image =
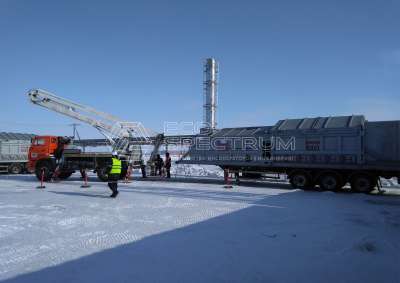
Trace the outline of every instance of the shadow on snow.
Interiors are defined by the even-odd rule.
[[[4,280],[6,283],[39,282],[164,282],[333,282],[341,281],[356,282],[398,282],[400,275],[398,264],[400,260],[398,248],[385,246],[385,239],[380,238],[385,226],[384,222],[370,222],[367,217],[361,224],[348,217],[363,217],[363,211],[376,210],[377,215],[382,207],[366,202],[374,196],[356,195],[347,195],[294,191],[272,196],[266,196],[256,201],[256,205],[181,228],[150,236],[134,242],[99,252],[37,271]],[[180,190],[168,190],[170,194],[194,197],[192,191],[185,193]],[[400,229],[387,230],[387,236],[400,238]],[[365,234],[376,242],[363,243]],[[140,193],[153,193],[154,188],[146,188]],[[203,197],[210,192],[202,192],[199,197]],[[343,223],[353,221],[342,229]],[[363,249],[363,245],[374,248]],[[395,200],[400,206],[400,199]],[[159,191],[159,195],[166,195]]]

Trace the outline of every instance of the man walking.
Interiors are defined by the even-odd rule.
[[[118,194],[118,181],[120,177],[121,174],[122,164],[121,160],[118,159],[118,153],[114,151],[112,154],[112,163],[108,176],[108,185],[112,192],[113,193],[109,196],[114,199]]]
[[[162,174],[162,169],[164,165],[164,162],[160,155],[161,154],[157,154],[155,162],[156,168],[156,175],[157,175],[161,176]]]
[[[172,177],[170,175],[171,161],[172,163],[171,158],[169,152],[166,152],[165,162],[165,166],[167,175],[167,179],[168,178]]]

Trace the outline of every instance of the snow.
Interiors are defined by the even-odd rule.
[[[46,189],[36,189],[38,183],[32,175],[0,176],[0,280],[4,282],[235,282],[400,282],[400,191],[389,188],[387,196],[323,192],[307,192],[291,189],[287,184],[277,183],[260,184],[255,182],[249,182],[231,189],[224,189],[220,181],[211,179],[207,181],[176,179],[169,182],[154,179],[146,180],[136,180],[127,184],[120,183],[120,194],[117,199],[110,199],[107,185],[90,178],[91,188],[80,188],[82,182],[75,173],[71,180],[46,184]]]
[[[224,174],[222,169],[219,167],[211,165],[182,164],[178,164],[171,168],[171,174],[174,176],[188,176],[193,177],[191,176],[206,177],[214,178],[217,177],[223,177]]]

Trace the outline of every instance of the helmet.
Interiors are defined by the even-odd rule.
[[[117,151],[113,151],[112,154],[112,156],[118,156],[118,152]]]

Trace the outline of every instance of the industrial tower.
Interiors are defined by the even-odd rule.
[[[217,100],[217,93],[218,73],[219,69],[218,62],[213,58],[207,58],[204,63],[203,86],[204,100],[203,109],[204,107],[203,118],[203,126],[204,130],[215,130],[217,126],[216,116]]]

